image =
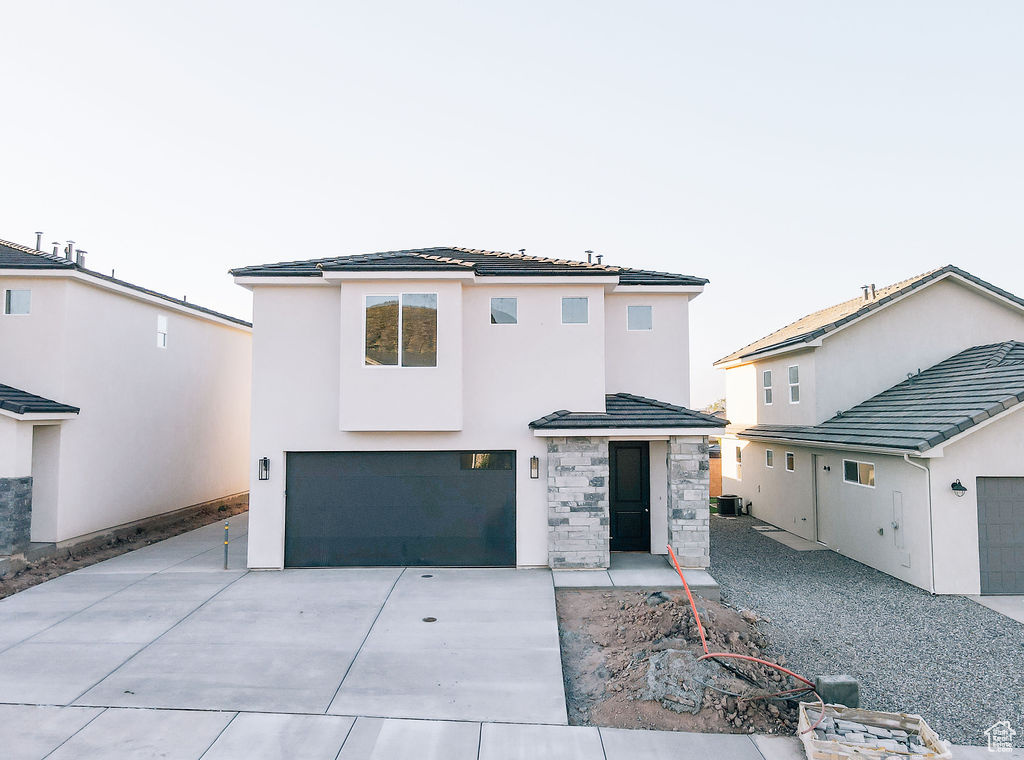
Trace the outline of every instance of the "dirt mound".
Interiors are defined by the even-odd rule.
[[[589,590],[557,590],[556,596],[570,724],[669,730],[751,733],[794,733],[797,724],[795,704],[780,697],[765,699],[756,696],[793,689],[799,684],[773,668],[741,660],[698,660],[703,653],[698,629],[685,593]],[[710,650],[753,656],[783,665],[782,661],[764,654],[768,643],[756,628],[756,615],[695,596]]]

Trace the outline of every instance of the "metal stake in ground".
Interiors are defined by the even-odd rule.
[[[227,520],[224,527],[225,531],[224,538],[224,569],[227,570],[228,568],[228,554],[229,532],[229,523]]]

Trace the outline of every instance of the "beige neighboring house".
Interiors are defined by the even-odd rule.
[[[29,542],[64,543],[153,516],[247,491],[251,348],[251,327],[246,322],[86,269],[83,251],[56,255],[0,240],[0,555],[19,553]]]
[[[723,492],[741,495],[754,516],[934,593],[983,594],[1024,594],[1024,413],[1024,300],[951,265],[880,289],[868,285],[856,299],[813,313],[715,362],[726,371],[727,406],[731,423],[722,442]]]

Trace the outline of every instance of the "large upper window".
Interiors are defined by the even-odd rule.
[[[871,487],[875,486],[875,469],[872,463],[863,462],[848,460],[844,460],[843,464],[844,470],[844,482]]]
[[[491,324],[517,324],[517,298],[511,297],[497,297],[490,299]]]
[[[399,295],[387,295],[367,296],[365,310],[365,364],[374,366],[437,367],[437,293],[407,293]]]
[[[5,291],[4,309],[4,313],[10,315],[26,315],[30,313],[31,295],[31,291],[26,289],[10,289]]]
[[[800,399],[799,374],[799,367],[795,365],[788,368],[789,392],[789,401],[794,404],[799,403]]]
[[[771,405],[773,400],[772,377],[772,370],[765,370],[762,375],[763,393],[764,401],[765,405]]]
[[[652,306],[646,305],[631,305],[627,307],[627,329],[630,331],[651,331],[653,328],[653,321]]]
[[[588,308],[588,297],[562,297],[562,324],[587,324],[589,319]]]

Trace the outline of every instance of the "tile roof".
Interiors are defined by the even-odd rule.
[[[721,418],[652,399],[625,393],[606,395],[606,412],[572,412],[565,410],[556,411],[528,424],[535,429],[631,428],[661,428],[694,427],[723,428],[727,421]]]
[[[235,317],[157,292],[153,290],[88,269],[62,256],[36,250],[10,241],[0,240],[0,269],[39,270],[63,270],[76,271],[87,276],[136,291],[177,305],[199,313],[223,319],[242,326],[251,327],[251,323]]]
[[[948,265],[879,289],[874,299],[867,301],[862,297],[849,300],[808,315],[716,361],[716,366],[788,346],[811,342],[859,317],[863,316],[914,290],[949,274],[955,274],[975,284],[1023,306],[1024,300],[952,265]]]
[[[563,276],[567,275],[618,276],[621,285],[704,285],[709,281],[699,277],[570,260],[530,256],[523,254],[480,250],[457,247],[434,247],[275,263],[236,268],[229,271],[235,277],[272,276],[299,277],[320,277],[324,271],[386,271],[403,270],[426,271],[470,271],[479,276]]]
[[[64,404],[5,385],[0,384],[0,409],[16,414],[37,413],[79,413],[80,408]]]
[[[817,426],[758,425],[741,431],[739,435],[746,439],[819,443],[868,448],[881,448],[912,452],[923,452],[1024,401],[1024,342],[1011,341],[1003,343],[973,347],[945,360]]]

